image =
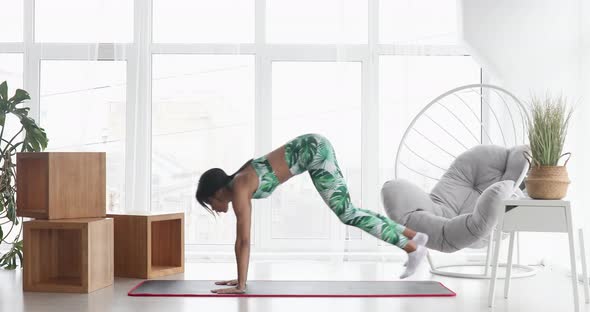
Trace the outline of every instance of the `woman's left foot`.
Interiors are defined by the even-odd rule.
[[[421,232],[417,232],[415,236],[411,239],[418,245],[425,246],[428,241],[429,238],[427,234]]]
[[[414,274],[419,265],[427,254],[428,250],[424,246],[418,245],[416,250],[412,252],[408,253],[408,259],[406,269],[404,273],[400,276],[400,280],[408,277]]]
[[[429,238],[427,234],[419,232],[417,232],[413,238],[411,240],[415,242],[417,246],[418,245],[421,246],[425,246],[428,241],[428,237]],[[408,264],[408,261],[406,260],[403,265],[405,268]]]

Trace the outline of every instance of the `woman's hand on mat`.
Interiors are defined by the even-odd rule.
[[[238,285],[238,280],[236,279],[232,280],[220,281],[215,282],[215,285],[221,285],[234,286]]]
[[[233,287],[229,288],[217,289],[211,290],[212,293],[221,294],[243,294],[247,291],[246,290],[245,288],[241,289],[237,287]]]

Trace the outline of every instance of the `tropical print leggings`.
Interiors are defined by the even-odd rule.
[[[315,187],[325,202],[344,224],[357,227],[379,239],[402,248],[408,243],[408,238],[402,234],[405,227],[384,216],[372,211],[358,208],[353,206],[346,183],[337,162],[334,150],[330,142],[323,136],[316,134],[308,134],[297,137],[285,145],[285,156],[287,164],[292,174],[296,175],[308,171]]]

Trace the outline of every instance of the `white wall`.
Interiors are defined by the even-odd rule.
[[[497,1],[479,0],[460,0],[461,35],[467,48],[474,57],[492,77],[493,83],[503,86],[525,101],[533,94],[543,95],[547,92],[554,94],[563,93],[575,106],[575,112],[565,149],[574,155],[568,165],[571,183],[567,199],[571,200],[575,217],[579,225],[585,225],[590,238],[590,200],[586,199],[590,185],[590,165],[585,164],[590,158],[587,135],[590,131],[588,122],[590,115],[590,4],[584,0],[501,0]],[[522,254],[525,262],[534,263],[540,260],[545,263],[568,267],[567,240],[562,234],[522,234]]]
[[[561,1],[547,0],[501,0],[497,1],[475,0],[462,0],[462,16],[461,27],[463,40],[476,60],[481,64],[505,85],[522,97],[528,96],[530,91],[543,92],[547,89],[562,90],[567,94],[577,92],[579,56],[579,37],[578,8],[580,0],[565,0]]]

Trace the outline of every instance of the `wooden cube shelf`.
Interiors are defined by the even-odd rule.
[[[88,293],[113,284],[114,274],[113,263],[114,259],[113,236],[114,232],[112,219],[98,218],[90,218],[86,219],[36,220],[24,222],[23,235],[24,246],[23,287],[24,291],[57,292],[69,292]]]
[[[146,279],[184,272],[184,213],[173,213],[171,214],[136,214],[132,215],[112,214],[106,215],[114,220],[115,276],[142,278]]]
[[[17,153],[17,215],[39,219],[57,219],[106,217],[106,155],[102,152],[98,153],[40,152],[38,153]]]

